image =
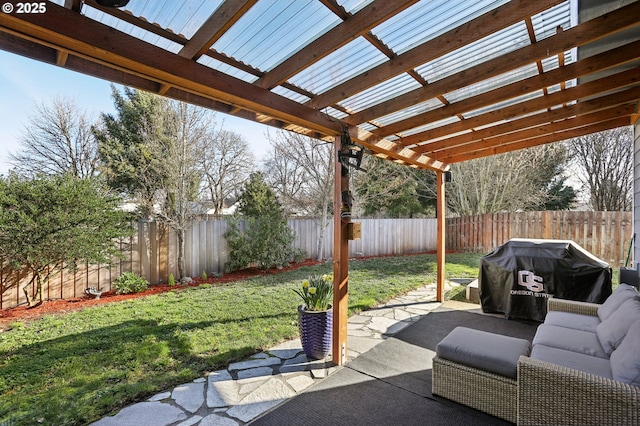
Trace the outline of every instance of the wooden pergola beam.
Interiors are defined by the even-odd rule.
[[[562,0],[539,0],[534,2],[526,0],[513,0],[508,3],[493,10],[473,20],[453,29],[361,74],[338,85],[309,101],[308,105],[317,109],[323,108],[371,87],[381,82],[408,71],[431,60],[457,49],[463,46],[516,23],[530,16],[543,11],[562,2]]]
[[[568,80],[577,78],[635,60],[640,58],[640,41],[636,41],[606,52],[586,58],[561,68],[554,69],[543,74],[533,76],[481,94],[396,122],[372,131],[375,135],[383,137],[434,122],[489,106],[552,86]]]
[[[534,127],[528,128],[466,144],[440,151],[434,154],[434,158],[439,158],[456,159],[468,152],[475,152],[503,145],[509,145],[559,133],[573,129],[587,126],[621,117],[630,117],[637,112],[637,103],[618,105],[608,109],[574,117],[551,123],[545,123]]]
[[[392,17],[415,3],[419,0],[407,0],[399,1],[377,0],[369,4],[353,15],[348,16],[344,21],[309,44],[267,73],[254,84],[260,87],[270,89],[282,83],[292,76],[328,55],[349,42],[366,33],[372,28]]]
[[[625,91],[570,105],[565,107],[554,109],[493,126],[469,132],[464,134],[417,146],[413,150],[431,156],[438,152],[464,146],[470,143],[503,135],[508,135],[521,129],[528,129],[555,121],[567,119],[574,116],[578,116],[613,107],[628,102],[635,102],[627,105],[631,110],[640,96],[640,87],[635,87]]]
[[[345,122],[351,125],[357,125],[400,110],[450,92],[460,88],[519,68],[571,49],[621,31],[635,24],[640,12],[640,2],[636,2],[610,13],[591,20],[530,45],[521,48],[442,79],[389,100],[353,114],[345,118]]]
[[[560,91],[492,111],[457,122],[441,126],[401,138],[401,143],[407,145],[417,144],[423,141],[438,139],[454,134],[467,131],[474,128],[486,126],[516,117],[534,113],[569,102],[616,90],[640,83],[640,76],[636,68],[588,82]]]
[[[225,0],[204,23],[200,27],[193,36],[184,46],[178,54],[183,57],[196,60],[203,54],[234,24],[258,1],[256,0]]]
[[[590,134],[630,125],[631,121],[630,116],[624,116],[615,118],[611,120],[595,123],[587,126],[572,129],[539,137],[513,143],[490,147],[468,152],[464,154],[444,158],[450,163],[455,163],[518,150],[522,149],[565,140]]]

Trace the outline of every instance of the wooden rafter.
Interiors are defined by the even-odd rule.
[[[640,87],[635,87],[624,91],[583,102],[576,103],[562,108],[553,109],[549,106],[550,110],[470,132],[415,147],[414,151],[432,156],[437,152],[450,150],[457,147],[465,147],[470,143],[503,135],[509,136],[521,129],[528,129],[556,121],[591,113],[623,104],[625,104],[629,109],[633,109],[636,104],[636,100],[640,98]]]
[[[341,23],[309,44],[266,74],[256,82],[258,86],[269,89],[273,88],[304,69],[356,38],[366,33],[372,28],[415,3],[418,0],[405,0],[401,2],[390,2],[386,0],[377,0],[366,6],[355,14],[348,17]]]
[[[417,127],[426,123],[435,122],[459,114],[486,107],[558,84],[569,79],[573,79],[635,60],[640,57],[640,40],[617,48],[550,71],[543,74],[533,76],[443,107],[396,122],[372,132],[381,137]]]
[[[235,23],[258,1],[256,0],[226,0],[207,20],[196,32],[192,38],[188,41],[178,54],[184,57],[196,60],[205,52]]]
[[[621,117],[629,117],[637,112],[637,103],[625,104],[607,109],[569,118],[563,120],[550,123],[545,123],[532,127],[484,139],[456,147],[452,147],[434,154],[433,158],[452,159],[470,152],[475,152],[493,148],[531,140],[536,140],[541,137],[567,131],[573,129],[587,126]]]
[[[343,120],[351,125],[357,125],[408,107],[432,98],[451,92],[467,85],[474,84],[486,79],[511,71],[556,54],[560,54],[576,46],[580,46],[599,39],[605,36],[619,32],[635,24],[640,13],[640,2],[636,2],[618,10],[594,19],[533,44],[521,48],[440,80],[354,114]]]
[[[470,151],[464,154],[442,158],[450,164],[514,151],[541,145],[565,140],[630,125],[630,117],[624,116],[586,126],[572,129],[522,141]]]
[[[402,138],[403,143],[409,145],[419,142],[442,138],[472,129],[486,126],[516,117],[535,113],[565,103],[591,96],[604,94],[608,92],[640,83],[640,74],[635,68],[608,77],[581,84],[572,88],[536,98],[513,105],[508,106],[466,119],[465,122],[458,122],[442,126]]]
[[[341,84],[323,93],[310,101],[309,105],[315,108],[323,108],[371,87],[381,82],[399,75],[440,56],[453,51],[469,43],[473,42],[522,20],[527,17],[537,13],[562,2],[562,0],[539,0],[534,2],[523,0],[514,0],[471,21],[449,31],[412,49]]]

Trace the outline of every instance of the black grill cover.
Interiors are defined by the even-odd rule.
[[[546,240],[512,239],[481,259],[479,279],[479,293],[483,312],[503,312],[507,318],[518,318],[544,321],[547,311],[546,304],[547,298],[551,297],[597,303],[602,303],[612,292],[610,266],[597,258],[572,241],[558,240]]]

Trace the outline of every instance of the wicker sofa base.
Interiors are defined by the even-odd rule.
[[[511,422],[516,424],[517,418],[518,388],[516,380],[446,360],[436,356],[433,360],[432,375],[432,394],[437,395]]]

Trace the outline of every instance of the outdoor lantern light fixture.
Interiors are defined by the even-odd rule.
[[[365,148],[352,141],[346,128],[341,135],[341,142],[342,148],[339,153],[339,161],[342,163],[343,167],[353,167],[354,169],[367,172],[361,166],[362,159],[365,152]]]

